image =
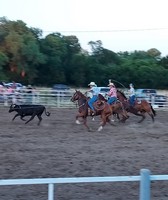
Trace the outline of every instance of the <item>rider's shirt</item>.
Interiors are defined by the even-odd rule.
[[[95,96],[96,94],[96,96],[100,93],[100,89],[97,87],[92,87],[90,91],[92,92],[93,96]]]
[[[135,90],[132,86],[129,91],[129,96],[131,96],[135,95]]]
[[[110,91],[108,92],[108,96],[113,97],[117,97],[117,91],[115,87],[111,87]]]

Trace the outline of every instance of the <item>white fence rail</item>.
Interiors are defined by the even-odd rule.
[[[76,106],[77,105],[70,100],[75,90],[71,90],[67,92],[65,91],[58,91],[55,93],[54,94],[52,90],[33,90],[32,93],[22,92],[16,92],[8,94],[3,93],[0,93],[0,105],[3,106],[7,106],[11,104],[11,103],[26,104],[40,104],[53,107],[62,108],[75,108]],[[159,100],[161,101],[155,101],[155,99],[151,99],[153,100],[149,100],[149,104],[150,102],[152,106],[157,109],[168,109],[168,103],[167,99],[166,101]]]
[[[0,94],[0,105],[3,106],[7,106],[11,104],[11,103],[22,104],[40,104],[53,107],[57,107],[62,108],[60,107],[67,108],[72,108],[76,106],[77,105],[70,100],[74,92],[75,91],[69,91],[67,94],[65,91],[61,91],[61,90],[55,93],[54,94],[52,90],[35,90],[31,92],[33,93],[20,92],[16,92],[9,94]]]
[[[87,177],[67,178],[50,178],[30,179],[14,179],[4,180],[0,180],[0,186],[23,185],[42,184],[47,184],[48,186],[48,200],[53,200],[57,198],[54,198],[54,184],[81,183],[89,183],[108,182],[122,182],[139,181],[140,183],[139,196],[139,200],[150,200],[151,192],[150,185],[151,181],[163,181],[168,180],[168,175],[150,175],[150,170],[146,169],[141,169],[140,174],[140,176],[124,176],[104,177]]]

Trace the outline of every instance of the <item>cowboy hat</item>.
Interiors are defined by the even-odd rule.
[[[90,86],[98,86],[94,83],[96,82],[91,82],[87,85]]]
[[[114,84],[112,82],[107,85],[109,86],[114,86]]]

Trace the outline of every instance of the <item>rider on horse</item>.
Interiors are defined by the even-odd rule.
[[[93,115],[97,113],[96,112],[93,106],[93,103],[98,100],[98,96],[100,92],[100,90],[95,83],[96,82],[91,82],[87,85],[90,86],[90,90],[89,91],[87,91],[92,93],[92,96],[88,102],[88,104],[91,109],[93,113]]]
[[[134,106],[135,102],[135,91],[134,87],[132,83],[130,83],[129,86],[130,87],[129,92],[129,101],[131,106]]]
[[[108,85],[110,88],[110,90],[107,94],[109,97],[108,101],[106,102],[111,105],[112,104],[117,101],[117,90],[115,86],[111,81]]]

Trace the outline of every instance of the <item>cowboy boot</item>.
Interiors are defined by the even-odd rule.
[[[95,110],[91,110],[91,115],[94,116],[96,115],[96,111]]]
[[[91,108],[88,108],[88,115],[91,116],[92,116],[93,112]]]

